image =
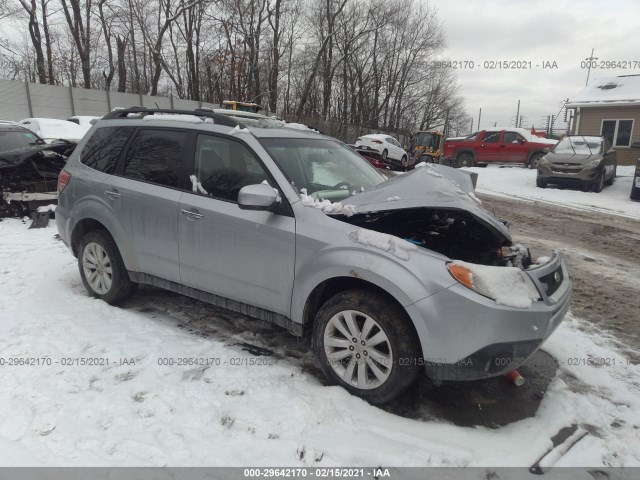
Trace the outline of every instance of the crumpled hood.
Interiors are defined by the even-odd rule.
[[[427,165],[391,179],[363,192],[341,201],[343,205],[355,205],[357,214],[380,212],[407,209],[429,208],[465,211],[471,214],[493,231],[496,235],[509,243],[513,242],[505,224],[499,220],[468,193],[462,190],[457,182],[461,182],[458,175],[448,174],[445,168],[437,169],[431,165]],[[454,169],[456,174],[462,173]]]

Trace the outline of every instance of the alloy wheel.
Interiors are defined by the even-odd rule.
[[[105,295],[111,289],[113,277],[111,261],[107,253],[103,247],[97,243],[91,242],[85,246],[82,257],[82,264],[85,277],[94,292],[100,295]]]
[[[343,381],[359,389],[369,390],[379,387],[389,378],[393,365],[393,354],[388,336],[379,324],[371,317],[361,312],[353,310],[346,310],[338,313],[331,318],[325,327],[323,340],[325,353],[332,369]]]

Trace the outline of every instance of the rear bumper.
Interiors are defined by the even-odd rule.
[[[527,272],[540,292],[540,299],[527,308],[520,308],[501,305],[459,284],[453,286],[405,308],[413,320],[421,342],[423,355],[422,364],[427,375],[436,380],[475,380],[501,375],[525,363],[528,359],[558,327],[569,308],[572,284],[562,260],[556,252],[548,264]],[[558,272],[560,281],[547,280]],[[547,295],[545,288],[552,294]]]

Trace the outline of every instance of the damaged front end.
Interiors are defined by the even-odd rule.
[[[345,213],[332,217],[358,227],[403,239],[426,252],[438,254],[455,283],[429,295],[407,307],[421,341],[427,375],[436,381],[481,379],[503,374],[521,365],[536,351],[558,326],[568,309],[571,295],[571,281],[561,256],[555,251],[550,257],[533,262],[527,249],[519,245],[514,245],[506,223],[498,219],[476,199],[469,181],[457,174],[449,176],[446,167],[427,166],[394,178],[374,188],[343,200]],[[437,271],[440,267],[437,261],[430,267]],[[375,242],[359,242],[376,246]]]
[[[404,239],[418,246],[441,254],[451,259],[491,266],[515,266],[526,269],[532,264],[527,249],[513,245],[507,225],[485,209],[475,197],[471,177],[466,182],[459,171],[445,167],[435,168],[430,165],[393,178],[374,188],[349,198],[341,203],[355,206],[350,211],[356,213],[349,216],[341,215],[340,220],[356,226]]]
[[[68,158],[76,147],[76,143],[70,142],[62,142],[30,148],[0,152],[0,217],[20,217],[27,216],[37,211],[37,208],[57,203],[57,179]]]

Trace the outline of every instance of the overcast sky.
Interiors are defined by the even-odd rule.
[[[590,79],[621,75],[640,74],[640,0],[619,0],[607,2],[599,0],[451,0],[447,2],[430,0],[431,5],[436,5],[446,31],[447,45],[446,53],[452,60],[475,61],[475,69],[458,70],[458,77],[466,103],[468,113],[474,117],[474,130],[477,126],[479,108],[482,108],[481,127],[513,124],[516,115],[517,101],[521,99],[520,114],[524,115],[527,126],[543,127],[542,118],[558,112],[563,100],[574,95],[584,87],[588,71],[581,68],[580,62],[589,57],[593,47],[598,61],[636,61],[635,68],[624,70],[591,69]],[[489,70],[482,68],[484,61],[515,60],[532,62],[532,70]],[[541,69],[544,61],[557,62],[558,69]]]

